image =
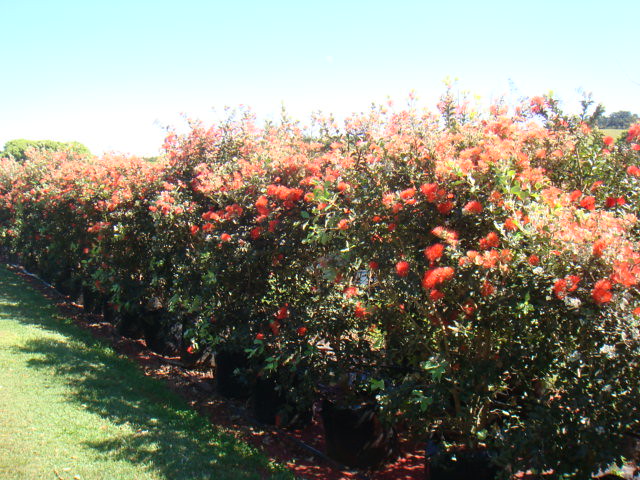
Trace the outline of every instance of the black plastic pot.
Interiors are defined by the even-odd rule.
[[[86,286],[82,288],[82,302],[84,309],[86,313],[101,313],[100,311],[103,304],[103,299],[101,294]]]
[[[190,352],[188,343],[184,341],[180,347],[179,355],[181,363],[187,368],[191,368],[195,366],[199,360],[203,357],[204,353],[199,351],[197,352]]]
[[[144,336],[144,330],[141,317],[139,314],[129,311],[121,311],[116,316],[116,329],[120,335],[132,339],[142,339]]]
[[[168,312],[162,309],[151,311],[145,311],[141,312],[143,331],[144,329],[144,337],[148,348],[161,355],[174,356],[178,355],[183,342],[182,336],[183,332],[182,325],[177,319]]]
[[[223,350],[215,353],[215,375],[217,391],[222,395],[231,398],[245,399],[249,397],[251,393],[251,385],[245,376],[236,372],[248,369],[249,362],[247,354],[241,351]]]
[[[369,403],[362,403],[354,405],[339,405],[325,398],[322,403],[322,417],[325,434],[326,452],[329,457],[346,466],[366,469],[379,467],[386,461],[398,455],[398,443],[395,431],[391,428],[383,426],[379,419],[374,405]]]
[[[466,480],[470,479],[479,480],[491,480],[495,479],[499,472],[498,467],[492,463],[489,453],[486,449],[456,449],[452,451],[441,453],[438,446],[430,442],[427,446],[425,470],[425,476],[426,480]]]
[[[117,313],[112,303],[108,302],[106,302],[103,307],[103,311],[102,312],[103,316],[103,320],[111,324],[115,324],[118,318]]]
[[[259,422],[270,425],[275,425],[281,427],[292,428],[301,427],[310,423],[312,418],[312,410],[311,406],[295,405],[290,402],[283,391],[278,389],[275,380],[258,377],[253,387],[253,412],[254,416]]]
[[[56,289],[61,293],[66,296],[71,297],[71,299],[75,301],[79,298],[82,291],[81,280],[70,277],[65,279],[57,281],[55,284]]]

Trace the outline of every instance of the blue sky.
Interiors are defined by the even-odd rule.
[[[283,104],[293,117],[306,121],[312,111],[332,112],[340,117],[391,98],[401,105],[414,89],[422,105],[433,108],[442,90],[445,77],[459,78],[456,88],[480,96],[484,103],[504,95],[509,100],[553,91],[569,109],[574,109],[583,91],[589,92],[611,112],[624,109],[640,114],[639,1],[631,0],[613,2],[564,0],[527,2],[509,1],[322,1],[174,1],[0,0],[0,145],[13,138],[75,140],[85,143],[93,152],[116,151],[141,155],[158,154],[167,125],[182,126],[182,114],[214,122],[225,106],[249,105],[260,118],[277,118]]]

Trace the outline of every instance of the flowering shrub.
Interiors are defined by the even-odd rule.
[[[320,118],[309,132],[288,121],[258,129],[249,113],[208,129],[194,122],[188,135],[167,137],[165,158],[156,163],[114,157],[86,160],[39,152],[22,165],[3,159],[0,180],[0,236],[7,247],[54,280],[68,276],[78,278],[118,310],[139,312],[153,299],[183,325],[190,352],[209,347],[246,351],[259,374],[277,379],[292,399],[308,404],[316,385],[340,385],[344,394],[374,398],[387,420],[419,435],[437,437],[447,442],[490,447],[499,465],[584,477],[620,459],[625,433],[639,427],[640,236],[636,218],[640,197],[640,123],[617,141],[592,128],[587,108],[578,118],[562,115],[552,98],[536,97],[510,115],[501,105],[484,114],[464,111],[445,95],[438,115],[410,108],[396,113],[381,107],[347,120],[342,131],[329,119]]]

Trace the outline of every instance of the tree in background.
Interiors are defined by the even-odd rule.
[[[602,115],[598,120],[598,128],[623,129],[628,129],[633,123],[637,122],[640,118],[637,114],[633,114],[628,111],[618,111],[608,115],[610,116]]]
[[[50,140],[36,140],[16,139],[5,142],[4,149],[0,156],[10,157],[21,163],[27,161],[27,151],[32,148],[36,150],[55,151],[63,151],[80,156],[92,156],[90,151],[84,144],[77,142],[61,142]]]

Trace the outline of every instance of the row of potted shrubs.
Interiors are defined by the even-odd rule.
[[[283,408],[260,411],[268,402],[256,402],[257,416],[284,425],[302,420],[320,394],[329,437],[332,423],[344,425],[343,408],[370,416],[369,434],[381,442],[355,456],[334,445],[327,452],[345,464],[375,466],[395,450],[395,432],[428,443],[433,470],[468,451],[492,464],[488,473],[505,476],[517,471],[553,471],[558,476],[584,476],[623,460],[630,435],[639,428],[640,237],[636,218],[640,188],[639,123],[616,140],[593,129],[588,103],[580,116],[564,116],[553,99],[538,97],[511,111],[499,105],[486,112],[468,112],[445,94],[436,114],[410,108],[396,112],[380,107],[349,119],[339,129],[331,118],[316,118],[310,129],[286,119],[259,129],[248,112],[208,129],[194,121],[188,134],[167,137],[164,156],[155,162],[116,156],[85,158],[70,154],[31,151],[28,161],[0,160],[0,236],[3,246],[62,290],[75,295],[82,289],[86,309],[103,312],[125,335],[145,337],[148,345],[160,353],[182,352],[185,361],[209,350],[218,353],[218,378],[251,372],[253,390]],[[225,356],[239,365],[225,368]]]

